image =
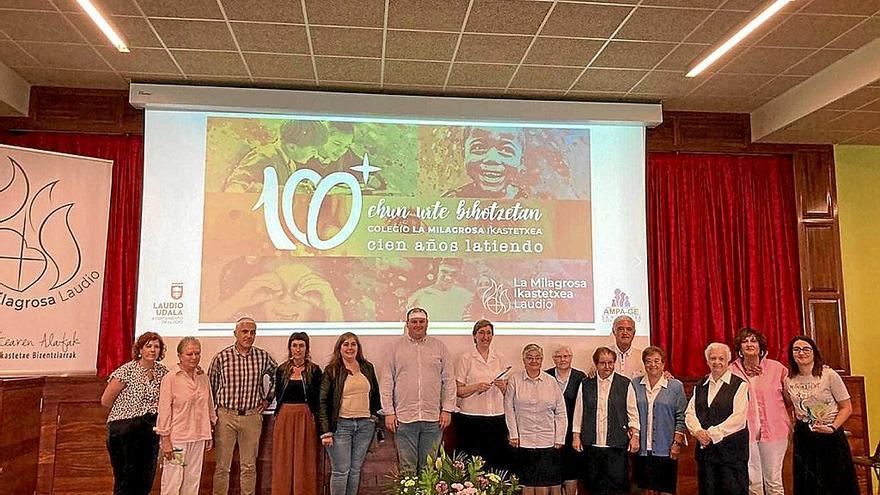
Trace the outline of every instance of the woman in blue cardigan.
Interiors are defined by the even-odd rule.
[[[634,461],[634,476],[640,488],[663,493],[675,493],[677,480],[677,462],[681,449],[685,442],[685,413],[687,402],[682,384],[679,380],[664,377],[665,353],[660,347],[651,346],[643,350],[642,357],[646,372],[644,376],[633,379],[640,419],[640,450]]]

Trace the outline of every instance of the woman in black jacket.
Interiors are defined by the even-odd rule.
[[[317,432],[318,400],[322,376],[321,368],[310,360],[309,337],[305,332],[295,332],[290,337],[288,343],[289,358],[278,367],[275,374],[275,389],[277,396],[276,418],[273,432],[272,495],[314,495],[318,494],[317,471],[318,437]]]
[[[319,423],[322,442],[331,458],[330,495],[357,495],[362,466],[375,431],[380,402],[378,383],[373,365],[364,358],[359,339],[354,333],[346,332],[339,337],[334,347],[333,355],[325,370],[320,389],[319,408]]]

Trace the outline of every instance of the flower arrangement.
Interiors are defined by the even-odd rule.
[[[389,495],[513,495],[519,493],[520,489],[516,476],[508,476],[506,472],[484,471],[485,461],[479,456],[469,456],[460,453],[450,456],[441,448],[437,456],[429,459],[425,468],[417,475],[410,473],[395,474],[388,490]]]

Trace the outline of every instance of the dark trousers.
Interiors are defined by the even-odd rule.
[[[748,495],[748,469],[747,460],[731,463],[711,462],[714,460],[704,459],[697,459],[699,495]]]
[[[142,417],[113,421],[107,424],[107,447],[114,476],[114,495],[148,495],[151,490],[156,471],[159,447],[158,436],[152,431],[156,423],[156,415],[147,415]]]
[[[630,492],[628,465],[628,450],[621,448],[591,446],[585,449],[586,469],[586,484],[591,494],[598,495],[625,494]]]

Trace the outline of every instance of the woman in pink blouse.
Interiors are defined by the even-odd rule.
[[[781,363],[767,357],[767,339],[760,331],[747,327],[739,330],[732,347],[738,356],[729,366],[730,371],[747,382],[749,389],[749,405],[747,422],[749,433],[749,494],[780,495],[784,494],[782,471],[791,425],[783,394],[784,382],[789,370]]]
[[[163,458],[161,485],[161,495],[198,495],[204,452],[212,448],[212,426],[217,420],[208,378],[198,367],[202,350],[198,338],[184,337],[177,346],[179,364],[169,370],[160,387],[158,417],[156,430],[160,437],[160,447]]]

